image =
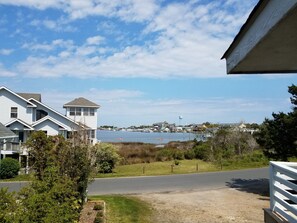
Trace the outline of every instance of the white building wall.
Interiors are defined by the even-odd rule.
[[[65,125],[69,127],[68,131],[75,130],[76,130],[78,126],[59,113],[58,115],[57,113],[50,110],[44,106],[36,103],[37,107],[37,109],[41,109],[47,112],[50,117]]]
[[[76,116],[71,116],[70,113],[70,107],[66,108],[66,116],[77,122],[79,122],[88,126],[93,129],[97,129],[98,114],[97,109],[95,109],[94,116],[90,116],[90,115],[87,116],[83,115],[83,109],[80,116],[74,115]]]
[[[58,135],[59,133],[59,126],[56,124],[48,120],[46,121],[45,121],[36,126],[35,125],[35,130],[38,131],[46,131],[47,133],[47,135],[52,135],[50,136]]]
[[[17,107],[18,116],[17,117],[25,122],[29,124],[31,124],[33,120],[32,121],[33,115],[32,117],[33,108],[27,107],[27,102],[25,101],[5,90],[0,90],[0,108],[1,106],[0,113],[0,122],[5,125],[7,123],[16,118],[10,118],[11,112],[11,107]]]
[[[88,126],[89,127],[93,130],[94,130],[94,134],[95,136],[92,140],[93,144],[97,143],[97,129],[98,123],[97,125],[98,119],[98,114],[97,110],[99,109],[94,109],[94,116],[87,115],[87,116],[83,114],[83,109],[81,109],[81,114],[80,116],[76,115],[74,116],[70,115],[70,109],[68,106],[66,109],[66,116],[70,118],[76,122],[79,122],[83,124]],[[80,108],[79,106],[78,108]]]

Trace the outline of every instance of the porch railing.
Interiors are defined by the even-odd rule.
[[[3,151],[9,151],[18,153],[22,151],[22,146],[21,142],[6,142],[4,143],[0,143],[0,150]]]
[[[297,222],[297,163],[287,162],[270,162],[270,208],[275,214],[280,215],[285,218],[289,222]]]

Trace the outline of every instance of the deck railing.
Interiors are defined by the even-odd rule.
[[[21,147],[21,144],[17,142],[6,142],[5,145],[2,145],[0,146],[2,150],[6,150],[10,151],[19,152]]]
[[[270,162],[270,207],[271,211],[272,211],[278,215],[280,215],[285,218],[288,222],[297,223],[297,163],[287,162]]]

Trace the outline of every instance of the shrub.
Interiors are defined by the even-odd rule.
[[[159,150],[156,155],[156,160],[159,161],[169,161],[173,159],[173,151],[171,149],[165,148],[160,150]]]
[[[186,151],[185,150],[184,155],[185,159],[190,160],[194,159],[195,157],[195,153],[193,149],[190,149]]]
[[[94,220],[94,223],[102,223],[103,221],[104,220],[100,217],[98,217],[96,216]]]
[[[104,222],[103,219],[104,215],[103,217],[103,213],[104,212],[100,211],[99,212],[98,211],[94,220],[94,223],[100,223]]]
[[[12,213],[17,209],[18,205],[15,194],[14,192],[8,192],[8,188],[0,188],[0,210],[0,221],[1,223],[5,223],[16,222],[15,215],[11,214]]]
[[[14,159],[10,158],[6,158],[2,160],[0,164],[0,178],[5,179],[12,178],[18,175],[18,171],[20,170],[20,165],[18,161]]]
[[[177,150],[176,149],[173,155],[173,158],[176,160],[183,160],[184,159],[184,155],[183,151]]]
[[[96,203],[94,206],[93,210],[102,210],[103,208],[104,207],[100,204]]]
[[[195,154],[195,156],[198,160],[199,159],[206,161],[210,161],[212,156],[212,153],[209,146],[205,143],[201,144],[196,145],[193,149]]]
[[[95,147],[96,164],[100,173],[111,173],[117,162],[119,162],[120,158],[119,153],[118,155],[116,147],[111,144],[103,143],[99,143],[101,144],[96,144]]]

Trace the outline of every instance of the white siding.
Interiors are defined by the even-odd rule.
[[[66,116],[64,116],[59,113],[57,115],[57,113],[52,111],[44,106],[41,105],[36,103],[37,107],[37,109],[41,109],[47,112],[50,117],[56,120],[69,128],[68,130],[70,131],[73,130],[77,129],[77,125],[70,120],[67,119]]]
[[[76,122],[79,122],[83,124],[88,126],[89,127],[93,130],[94,130],[95,136],[92,140],[94,144],[97,143],[97,127],[98,117],[98,113],[96,108],[87,108],[90,109],[94,109],[94,114],[92,117],[90,114],[86,115],[84,115],[83,108],[82,108],[80,116],[76,115],[74,116],[70,116],[70,109],[68,106],[66,109],[66,116],[70,118]]]
[[[3,125],[9,122],[15,118],[10,118],[11,111],[11,107],[17,107],[18,112],[18,116],[17,117],[22,120],[31,125],[33,116],[32,113],[33,108],[28,108],[27,106],[27,102],[9,92],[4,89],[0,90],[0,108],[1,106],[0,113],[0,121]]]
[[[47,133],[47,135],[52,135],[50,136],[58,135],[59,133],[59,127],[58,125],[54,123],[49,120],[47,120],[41,123],[36,126],[35,125],[35,130],[37,131],[41,130],[39,131],[46,131]]]
[[[77,122],[84,124],[93,129],[97,129],[97,122],[98,120],[97,109],[94,109],[94,116],[90,116],[90,115],[87,116],[83,115],[83,109],[80,116],[70,116],[70,108],[66,108],[66,116]]]

